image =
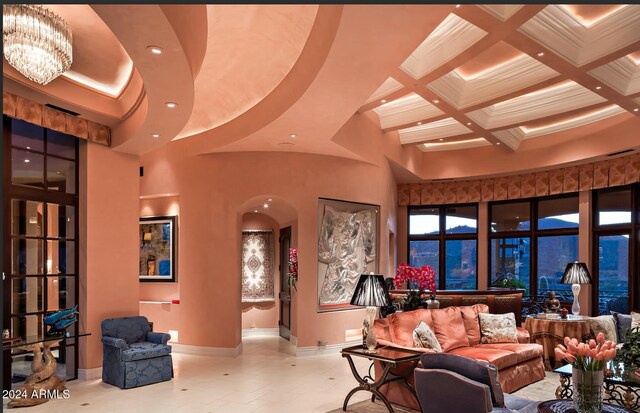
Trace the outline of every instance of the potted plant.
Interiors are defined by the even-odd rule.
[[[640,326],[632,329],[627,330],[622,348],[620,350],[618,356],[627,369],[631,369],[633,371],[640,369]]]

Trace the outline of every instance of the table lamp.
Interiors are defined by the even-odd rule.
[[[565,271],[561,280],[561,284],[572,284],[572,289],[574,300],[572,307],[572,312],[576,317],[580,312],[579,298],[580,288],[581,290],[580,284],[591,284],[591,276],[585,263],[574,261],[576,262],[567,264]]]
[[[367,312],[365,320],[363,322],[366,348],[368,353],[376,353],[377,340],[373,326],[376,315],[379,307],[387,306],[391,306],[392,304],[384,279],[383,275],[369,273],[371,274],[361,274],[350,303],[356,306],[363,306],[367,307]]]

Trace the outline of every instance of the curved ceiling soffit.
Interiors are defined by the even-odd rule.
[[[112,126],[125,116],[136,103],[143,91],[142,81],[131,60],[113,32],[88,5],[45,5],[44,7],[62,17],[73,31],[74,60],[70,70],[46,85],[40,85],[28,80],[5,61],[3,61],[4,89],[44,104],[49,103],[77,112],[85,118]]]
[[[175,139],[186,138],[215,128],[239,116],[260,101],[278,86],[297,61],[313,26],[318,8],[318,5],[208,5],[207,9],[208,23],[206,54],[199,76],[195,79],[195,92],[194,109],[187,125]]]
[[[135,110],[122,122],[112,129],[112,147],[119,151],[138,155],[152,150],[170,141],[185,125],[193,108],[194,82],[190,61],[175,28],[158,5],[121,5],[117,7],[110,5],[91,5],[93,9],[114,33],[131,58],[143,81],[146,94]],[[164,52],[159,55],[149,53],[147,46],[160,46]],[[171,108],[166,106],[166,102],[175,102],[178,106]],[[206,38],[190,40],[206,42]],[[182,6],[186,13],[191,6]],[[185,26],[178,27],[178,31],[183,31]]]
[[[174,140],[170,145],[174,148],[178,148],[186,154],[201,154],[213,152],[218,148],[245,137],[263,128],[276,119],[298,101],[313,81],[322,67],[329,53],[339,26],[343,8],[343,5],[319,5],[315,20],[300,55],[291,69],[279,85],[261,100],[242,114],[215,128],[183,139]]]

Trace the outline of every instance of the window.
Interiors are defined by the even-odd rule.
[[[75,306],[78,302],[78,156],[79,145],[77,138],[4,116],[3,121],[3,131],[4,155],[11,172],[4,178],[8,205],[3,218],[8,225],[7,230],[3,232],[3,244],[6,252],[3,267],[4,273],[8,275],[4,281],[4,287],[8,293],[3,303],[5,328],[11,328],[12,335],[20,337],[44,335],[43,315],[48,312]],[[70,338],[53,351],[58,363],[58,375],[69,380],[76,377],[77,356],[76,339]],[[29,370],[29,354],[19,349],[3,352],[5,363],[11,363],[11,369],[5,369],[5,380],[9,383],[19,383],[25,379],[23,372]],[[77,334],[77,323],[66,329],[73,336]]]
[[[632,268],[633,262],[639,268],[640,250],[640,223],[638,217],[640,206],[640,184],[629,186],[605,189],[594,191],[594,204],[593,220],[594,234],[593,247],[594,267],[592,271],[594,285],[593,304],[599,315],[609,314],[611,310],[627,313],[633,308],[631,300],[631,291],[634,287],[638,291],[638,280],[634,280]]]
[[[557,291],[560,300],[570,300],[572,296],[570,286],[561,284],[560,280],[567,264],[578,259],[578,194],[567,196],[541,198],[525,201],[490,203],[490,285],[524,288],[528,295],[545,295],[550,291]]]
[[[449,205],[447,206],[409,207],[409,264],[418,267],[425,265],[431,266],[436,271],[436,282],[439,289],[477,289],[477,205]]]

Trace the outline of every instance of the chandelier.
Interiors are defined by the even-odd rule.
[[[43,85],[47,84],[70,68],[72,61],[72,33],[66,23],[57,15],[41,6],[35,5],[14,4],[10,5],[3,5],[3,53],[9,64],[30,80]]]

